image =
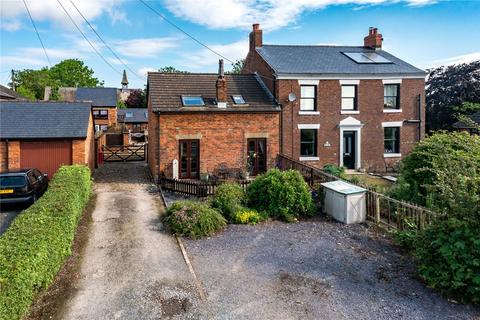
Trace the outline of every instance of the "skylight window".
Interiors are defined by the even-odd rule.
[[[372,52],[367,52],[363,53],[359,52],[342,52],[343,54],[351,59],[357,63],[362,64],[374,64],[387,63],[391,63],[393,62],[376,53]]]
[[[126,112],[125,116],[126,118],[130,118],[133,117],[133,112]]]
[[[245,100],[242,95],[232,95],[232,98],[235,104],[246,104]]]
[[[200,96],[182,96],[182,102],[184,106],[204,106],[204,101],[202,97]]]

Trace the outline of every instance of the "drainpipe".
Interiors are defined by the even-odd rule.
[[[418,116],[419,121],[418,128],[419,132],[418,133],[419,137],[418,141],[420,141],[422,138],[422,111],[421,94],[419,94],[418,97],[418,106],[419,118]]]

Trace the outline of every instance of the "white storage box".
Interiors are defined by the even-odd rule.
[[[366,199],[365,194],[367,190],[352,184],[340,180],[336,181],[328,182],[320,184],[324,187],[324,212],[330,215],[336,220],[347,224],[364,222],[366,219]]]

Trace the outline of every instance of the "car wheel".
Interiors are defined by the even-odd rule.
[[[31,204],[34,204],[37,200],[37,196],[35,193],[32,197],[31,202]]]

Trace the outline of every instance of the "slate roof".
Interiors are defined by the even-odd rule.
[[[256,75],[250,74],[235,74],[225,75],[227,86],[227,108],[218,108],[216,101],[216,86],[217,74],[193,73],[183,74],[148,72],[148,88],[152,106],[152,110],[158,112],[200,111],[233,112],[275,112],[280,110],[273,97],[259,80]],[[205,106],[195,106],[187,107],[183,106],[181,96],[183,95],[201,95],[205,103]],[[235,105],[232,99],[231,95],[242,95],[246,101],[246,105]]]
[[[128,108],[126,109],[118,109],[117,112],[118,121],[120,122],[127,123],[148,123],[148,116],[147,118],[148,110],[145,108]],[[132,113],[132,117],[126,117],[126,112],[130,112]]]
[[[117,88],[109,88],[99,87],[95,88],[79,87],[76,91],[75,101],[80,101],[78,102],[87,101],[92,101],[92,107],[116,107],[117,103]]]
[[[376,50],[368,47],[354,46],[288,45],[264,45],[261,47],[257,47],[256,50],[260,55],[274,70],[277,75],[286,74],[308,74],[320,76],[349,76],[354,75],[371,76],[375,75],[388,76],[403,76],[407,75],[424,76],[426,75],[425,71],[417,68],[383,50]],[[341,52],[376,53],[392,62],[393,63],[367,64],[357,63]]]
[[[458,121],[453,124],[454,129],[455,128],[472,128],[472,126],[461,121]],[[480,125],[480,112],[477,112],[469,116],[469,118],[479,125]]]
[[[87,134],[91,110],[91,103],[43,102],[23,102],[13,101],[11,102],[0,102],[0,139],[26,139],[49,138],[86,138]]]
[[[7,87],[0,85],[0,100],[4,100],[2,99],[9,100],[26,100],[26,98],[25,98],[16,92]]]

